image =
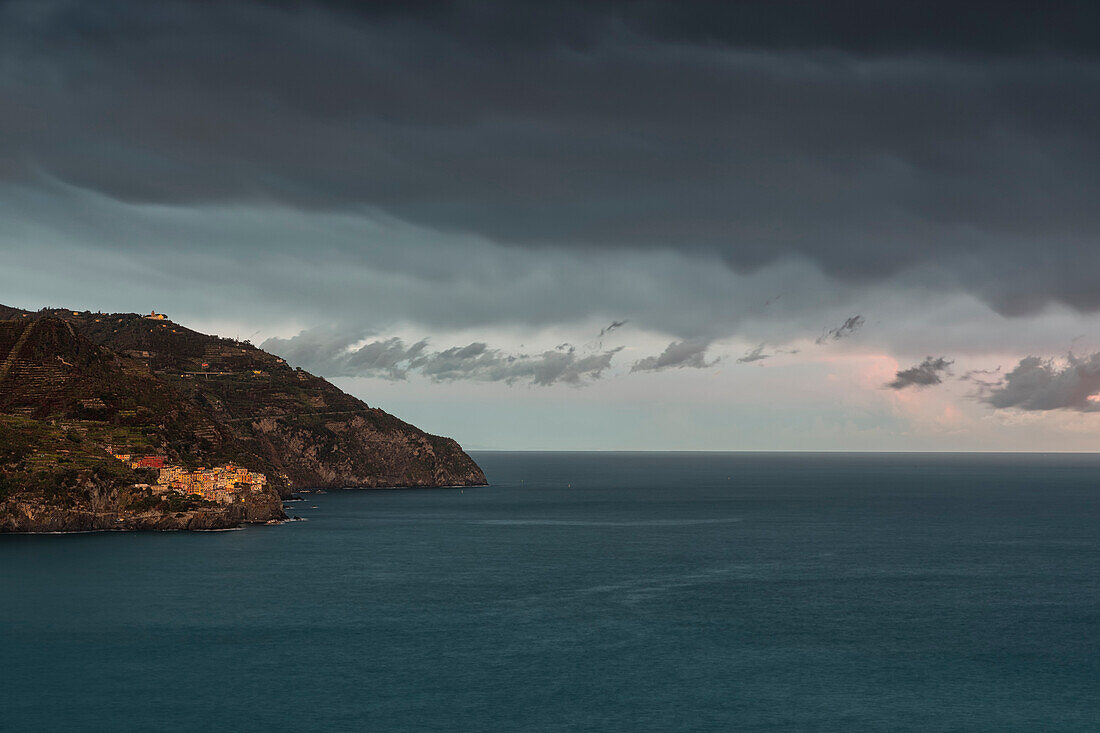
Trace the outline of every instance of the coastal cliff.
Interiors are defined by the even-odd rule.
[[[0,531],[68,531],[102,529],[212,529],[285,519],[279,499],[295,489],[458,486],[485,485],[484,473],[453,439],[430,435],[245,342],[201,334],[156,315],[107,314],[50,309],[33,313],[0,306]],[[265,482],[248,490],[213,491],[218,471],[255,471]],[[138,465],[140,456],[155,456],[161,474]],[[178,483],[190,475],[196,483]]]

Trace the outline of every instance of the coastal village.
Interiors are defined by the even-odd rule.
[[[268,478],[263,474],[250,471],[246,468],[228,464],[211,468],[201,467],[191,471],[182,466],[168,465],[165,457],[159,456],[136,457],[126,453],[116,453],[111,447],[107,451],[117,459],[129,464],[134,469],[142,468],[159,470],[158,482],[153,485],[138,485],[138,488],[149,488],[155,495],[176,491],[186,496],[197,496],[205,500],[221,503],[231,503],[244,500],[248,493],[256,494],[264,492]]]

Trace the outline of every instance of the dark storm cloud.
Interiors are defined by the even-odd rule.
[[[907,369],[897,371],[895,379],[884,386],[890,389],[899,390],[910,387],[921,388],[932,386],[942,383],[942,376],[954,362],[941,357],[935,358],[928,356],[920,363]]]
[[[1030,313],[1055,300],[1086,311],[1100,308],[1091,273],[1100,267],[1100,140],[1100,20],[1095,2],[963,4],[941,2],[509,3],[97,2],[10,2],[0,3],[0,182],[36,186],[59,181],[132,202],[187,205],[279,204],[310,209],[379,212],[429,229],[474,234],[517,248],[664,248],[719,257],[740,272],[787,258],[807,258],[830,276],[849,282],[878,282],[925,267],[929,286],[972,293],[1006,314]]]
[[[982,400],[994,408],[1014,408],[1027,411],[1044,411],[1064,409],[1090,412],[1100,410],[1100,403],[1092,398],[1100,394],[1100,352],[1079,358],[1070,352],[1063,360],[1058,361],[1032,356],[1024,358],[1011,370],[1007,372],[1000,383],[986,388]]]
[[[554,43],[584,48],[595,37],[618,26],[654,40],[779,49],[823,48],[866,54],[906,51],[1000,54],[1056,48],[1091,55],[1099,51],[1095,26],[1100,23],[1100,10],[1087,0],[1035,3],[1024,0],[960,3],[947,0],[883,3],[878,0],[845,0],[841,2],[806,2],[802,0],[695,0],[691,3],[626,0],[558,0],[552,13],[536,12],[543,3],[514,0],[508,3],[456,2],[441,0],[416,0],[364,3],[353,0],[326,0],[320,3],[268,0],[273,6],[296,10],[318,5],[354,12],[368,19],[410,17],[471,41],[498,46],[519,43]]]
[[[541,386],[563,383],[577,386],[597,378],[610,367],[611,359],[620,349],[616,349],[581,355],[569,344],[537,354],[509,354],[480,342],[439,351],[428,351],[425,339],[407,346],[403,340],[395,337],[359,345],[363,338],[327,329],[313,329],[288,339],[270,338],[261,347],[285,358],[289,363],[328,377],[372,377],[403,381],[411,374],[418,374],[436,381],[454,381],[465,380],[509,383],[526,382]]]
[[[671,368],[706,368],[714,365],[720,360],[717,358],[708,362],[706,358],[706,352],[710,345],[710,341],[703,339],[690,339],[682,341],[670,343],[660,355],[647,357],[637,361],[632,365],[631,372],[659,371]]]
[[[816,339],[815,343],[819,345],[823,345],[832,341],[836,341],[850,336],[862,328],[866,320],[860,315],[856,315],[848,318],[839,326],[825,331],[821,336]]]

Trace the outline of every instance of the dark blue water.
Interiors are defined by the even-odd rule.
[[[1100,726],[1100,457],[1063,455],[479,454],[493,487],[480,489],[326,493],[290,507],[309,521],[232,532],[0,537],[0,728],[13,731],[280,730],[1097,730]]]

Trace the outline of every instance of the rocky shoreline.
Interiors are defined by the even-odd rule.
[[[288,519],[280,501],[268,501],[196,508],[173,512],[153,511],[129,512],[115,505],[95,508],[61,507],[40,501],[10,500],[0,503],[0,533],[58,533],[108,531],[169,531],[234,529],[246,524],[268,524],[284,522]]]

